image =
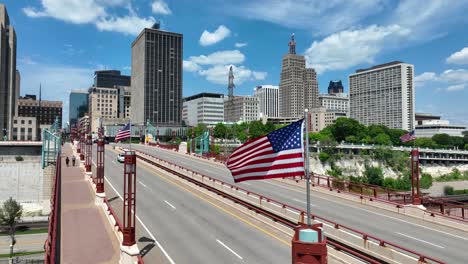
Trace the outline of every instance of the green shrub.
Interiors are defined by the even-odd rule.
[[[386,178],[384,178],[383,185],[383,187],[390,189],[396,189],[395,186],[396,184],[396,180],[392,178],[388,177]]]
[[[431,175],[429,174],[423,173],[420,179],[420,187],[423,189],[427,189],[431,187],[433,182],[433,179]]]
[[[330,155],[329,154],[325,152],[321,152],[319,155],[319,158],[321,162],[325,162],[329,160],[330,159]]]
[[[15,159],[17,161],[22,161],[25,159],[21,156],[16,156]]]
[[[454,193],[454,188],[451,186],[449,186],[445,185],[443,191],[444,189],[444,195],[453,195]]]
[[[368,183],[374,185],[382,186],[383,184],[384,179],[383,172],[381,167],[377,167],[369,166],[366,165],[365,167],[364,176],[367,180]]]

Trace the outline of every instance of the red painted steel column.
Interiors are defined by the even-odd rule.
[[[412,176],[411,180],[412,184],[412,203],[415,205],[421,205],[421,198],[419,179],[419,152],[417,149],[413,149],[411,153],[411,162]]]
[[[87,135],[86,146],[86,157],[85,166],[86,172],[91,172],[92,154],[92,139],[91,134],[89,134]]]
[[[96,182],[96,192],[99,193],[103,193],[104,191],[104,142],[102,138],[100,138],[97,143],[97,155]]]
[[[136,197],[136,156],[134,151],[125,151],[124,168],[124,192],[123,215],[123,224],[124,228],[123,233],[123,240],[122,245],[127,246],[131,246],[135,244],[135,227]]]
[[[310,226],[310,227],[305,224],[295,227],[295,233],[292,239],[292,264],[327,264],[327,254],[326,237],[323,236],[322,224],[317,224]],[[301,242],[299,232],[304,229],[312,229],[318,233],[318,242],[310,243],[312,242]]]
[[[84,159],[84,152],[86,151],[84,145],[84,141],[85,135],[84,137],[84,132],[80,132],[80,145],[81,145],[80,147],[81,151],[80,156],[80,160],[83,161]]]
[[[78,133],[76,133],[76,138],[74,138],[78,141],[77,144],[77,153],[80,154],[81,152],[81,143],[80,134]]]

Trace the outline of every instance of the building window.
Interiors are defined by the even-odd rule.
[[[28,120],[28,124],[32,124],[32,120]]]
[[[21,120],[21,124],[25,124],[24,120]]]

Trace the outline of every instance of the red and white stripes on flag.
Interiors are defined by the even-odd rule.
[[[122,140],[127,139],[131,137],[131,127],[130,123],[127,123],[124,127],[119,130],[117,136],[116,134],[115,141],[117,142]]]
[[[265,136],[260,137],[244,144],[235,150],[228,159],[226,165],[231,172],[235,182],[239,182],[249,180],[254,180],[276,178],[298,176],[304,176],[303,137],[303,119],[286,127],[276,130]]]

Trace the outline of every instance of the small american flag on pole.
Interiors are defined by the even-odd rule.
[[[404,135],[400,137],[401,142],[408,142],[416,139],[415,132],[413,129],[411,132]]]
[[[227,160],[226,164],[232,175],[235,182],[285,177],[300,176],[304,175],[303,137],[304,125],[303,120],[301,120],[246,143],[236,149]]]
[[[126,139],[130,138],[130,133],[131,126],[129,121],[123,128],[119,129],[118,133],[115,138],[116,143],[117,142]]]

